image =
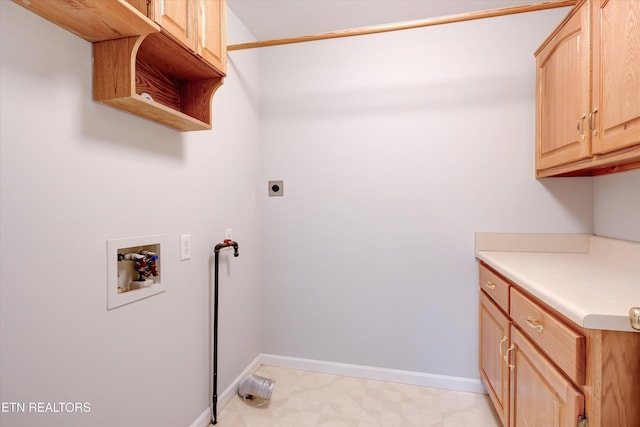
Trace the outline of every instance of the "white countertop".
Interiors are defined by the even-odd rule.
[[[574,248],[563,248],[563,252],[548,252],[537,246],[529,252],[526,242],[520,241],[517,246],[491,244],[488,250],[484,250],[478,239],[476,256],[500,273],[550,306],[583,328],[639,332],[631,327],[629,319],[629,311],[631,307],[640,307],[640,243],[620,241],[593,236],[587,236],[586,245],[582,242]]]

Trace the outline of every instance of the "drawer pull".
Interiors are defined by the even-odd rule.
[[[541,334],[543,333],[544,327],[540,322],[540,321],[532,317],[528,317],[527,319],[527,323],[531,328],[536,330],[537,332]]]
[[[598,108],[596,106],[593,111],[589,114],[588,123],[589,128],[594,136],[597,136],[598,132],[598,130],[594,128],[592,119],[593,119],[595,114],[598,112]]]
[[[485,285],[487,287],[492,290],[495,290],[496,289],[496,285],[490,281],[487,281]]]
[[[505,353],[503,359],[508,367],[511,369],[509,370],[513,370],[515,366],[515,364],[509,364],[509,353],[513,351],[515,347],[515,344],[512,343]]]
[[[499,344],[499,351],[500,357],[503,357],[503,344],[509,339],[505,336],[503,336],[503,337]]]
[[[587,117],[586,114],[583,114],[577,122],[577,131],[582,140],[584,140],[586,135],[583,132],[583,127],[585,118]]]

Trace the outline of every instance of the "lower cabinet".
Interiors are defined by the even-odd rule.
[[[513,327],[511,333],[513,345],[507,358],[511,369],[510,408],[510,419],[509,426],[516,427],[576,427],[584,417],[584,396],[517,328]]]
[[[480,296],[480,375],[487,389],[488,393],[503,424],[508,426],[509,414],[509,379],[510,371],[503,359],[504,352],[509,348],[510,344],[509,336],[511,323],[509,319],[500,309],[482,290]]]
[[[509,281],[482,262],[480,266],[480,334],[479,363],[480,377],[484,384],[504,427],[640,427],[640,356],[640,333],[580,328],[524,290],[516,283]]]
[[[570,328],[493,271],[482,264],[480,274],[480,376],[504,427],[577,427],[584,420],[585,408],[585,398],[577,383],[584,383],[584,337]],[[507,298],[501,297],[490,290],[505,289]],[[557,360],[551,360],[550,355],[555,355]],[[573,363],[565,363],[566,358]]]

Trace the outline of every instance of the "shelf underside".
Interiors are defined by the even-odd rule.
[[[615,173],[640,168],[640,145],[636,145],[628,148],[609,153],[597,155],[565,165],[560,165],[537,171],[535,176],[538,178],[558,176],[570,177],[571,176],[594,176]]]
[[[95,42],[152,33],[160,32],[160,27],[124,0],[12,0],[17,4],[39,15],[45,19],[65,29],[90,42]]]

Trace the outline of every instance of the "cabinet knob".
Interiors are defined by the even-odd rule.
[[[496,285],[490,281],[487,281],[485,285],[487,287],[492,290],[496,289]]]

